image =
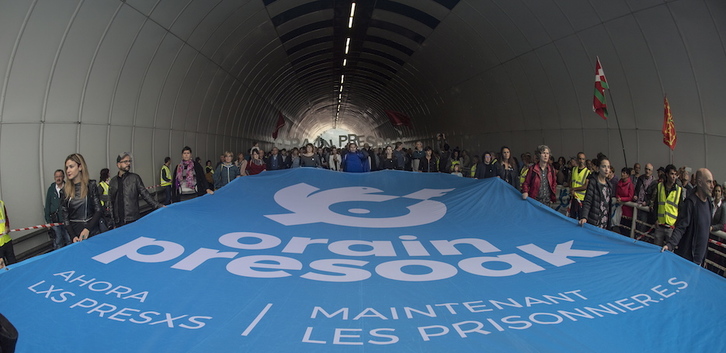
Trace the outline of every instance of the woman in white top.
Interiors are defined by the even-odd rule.
[[[330,170],[339,171],[341,170],[341,157],[339,153],[338,152],[337,148],[333,147],[332,146],[328,159],[328,163]]]

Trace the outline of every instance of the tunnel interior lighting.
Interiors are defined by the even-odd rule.
[[[348,24],[348,28],[352,28],[353,24],[354,17],[356,4],[354,1],[351,5],[351,10],[349,19]]]
[[[342,102],[342,93],[344,89],[344,74],[341,74],[339,91],[337,103],[337,109],[335,117],[335,121],[336,125],[339,118],[340,110]],[[342,65],[344,69],[347,65],[347,56],[350,49],[351,37],[347,37],[346,39],[344,57]],[[356,3],[352,1],[351,6],[350,14],[348,22],[348,28],[352,29],[355,13]]]

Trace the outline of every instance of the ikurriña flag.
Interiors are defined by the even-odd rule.
[[[664,96],[664,116],[662,132],[663,134],[663,142],[673,151],[676,145],[677,139],[676,131],[667,96]]]
[[[595,83],[593,103],[593,111],[599,115],[604,119],[607,119],[608,115],[605,93],[605,89],[609,89],[609,87],[600,62],[598,57],[596,62],[595,79]]]
[[[275,130],[272,133],[273,140],[277,138],[279,129],[283,127],[285,125],[285,121],[284,117],[281,112],[278,112],[278,119],[277,121]]]
[[[393,126],[406,126],[413,129],[413,124],[411,118],[405,114],[398,112],[389,110],[385,110],[385,112]]]

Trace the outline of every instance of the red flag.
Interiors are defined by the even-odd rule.
[[[593,102],[593,111],[600,115],[603,119],[607,119],[608,115],[605,93],[605,89],[610,89],[606,79],[598,56],[596,64],[595,81],[595,86]]]
[[[666,95],[664,98],[664,117],[662,133],[663,133],[663,142],[673,151],[676,145],[677,139],[676,131],[668,100]]]
[[[278,112],[279,116],[277,121],[275,130],[272,133],[273,140],[277,138],[279,129],[283,127],[285,125],[285,121],[284,117],[281,112]]]
[[[388,116],[390,121],[393,126],[406,126],[410,128],[414,128],[410,117],[402,113],[388,110],[385,110],[386,115]]]

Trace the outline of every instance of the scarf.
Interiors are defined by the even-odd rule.
[[[179,183],[180,186],[186,184],[187,188],[194,189],[196,186],[196,179],[194,169],[194,161],[190,160],[186,161],[182,160],[182,161],[177,168],[176,173],[176,179]]]

